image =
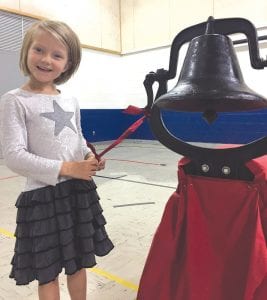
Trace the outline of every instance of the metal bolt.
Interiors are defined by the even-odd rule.
[[[223,166],[222,168],[222,172],[224,175],[228,175],[232,172],[231,171],[230,167],[226,166]]]
[[[209,169],[209,165],[205,164],[203,164],[202,163],[201,168],[204,173],[207,173],[208,172],[210,168]]]

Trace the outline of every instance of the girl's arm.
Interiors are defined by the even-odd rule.
[[[54,185],[57,183],[60,170],[62,166],[62,161],[43,158],[28,152],[27,141],[27,135],[25,113],[24,108],[16,99],[13,95],[7,94],[1,98],[0,103],[0,140],[3,154],[6,165],[13,171],[24,176],[34,178],[35,180],[43,182],[49,185]]]

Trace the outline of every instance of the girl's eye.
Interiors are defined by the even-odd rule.
[[[36,52],[41,53],[42,52],[42,48],[38,47],[35,47],[34,49]]]
[[[54,54],[54,57],[57,59],[62,59],[63,58],[61,54]]]

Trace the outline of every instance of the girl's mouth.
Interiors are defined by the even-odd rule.
[[[53,71],[49,68],[44,67],[40,66],[37,66],[37,69],[44,72],[48,72]]]

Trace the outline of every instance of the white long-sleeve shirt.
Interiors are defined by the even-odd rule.
[[[1,97],[0,104],[0,139],[4,160],[7,166],[13,171],[27,178],[26,182],[25,191],[56,184],[69,178],[59,176],[59,172],[63,161],[76,161],[83,160],[85,155],[90,152],[82,135],[80,121],[80,111],[78,103],[76,99],[63,94],[53,95],[38,94],[29,92],[18,88],[7,93]]]

